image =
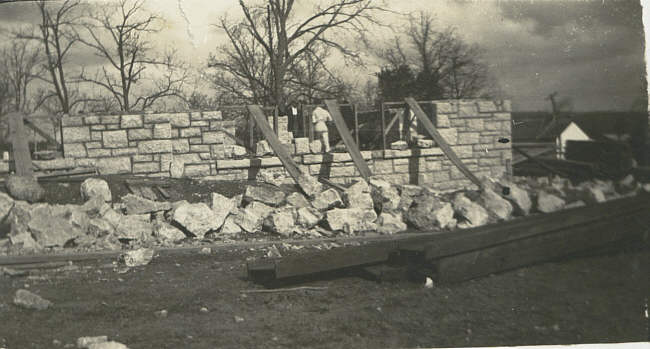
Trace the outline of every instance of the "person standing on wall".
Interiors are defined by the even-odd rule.
[[[327,122],[331,122],[332,120],[330,113],[326,110],[320,106],[321,101],[317,101],[318,106],[314,110],[312,113],[312,121],[314,125],[314,131],[316,135],[316,138],[320,139],[322,143],[324,152],[330,152],[329,136]]]

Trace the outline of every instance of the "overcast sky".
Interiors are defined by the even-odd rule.
[[[511,99],[516,110],[546,110],[550,104],[544,97],[557,90],[559,98],[572,98],[574,110],[626,110],[642,100],[647,93],[643,86],[645,80],[644,37],[640,2],[635,0],[600,0],[514,1],[386,0],[387,8],[404,13],[411,11],[426,10],[434,14],[441,29],[452,24],[467,42],[479,44],[485,51],[485,59],[507,96]],[[166,17],[165,31],[156,40],[160,47],[167,46],[178,48],[185,58],[197,67],[204,66],[209,53],[223,40],[223,36],[210,25],[226,13],[233,19],[240,15],[236,0],[148,0],[147,6]],[[0,26],[34,23],[38,16],[33,3],[22,2],[0,4]],[[87,51],[79,51],[75,62],[91,65],[97,60]],[[377,68],[371,60],[367,70],[360,72],[360,79],[372,78]],[[384,30],[372,31],[378,43],[391,35]],[[404,19],[394,14],[383,14],[382,20],[389,23]]]

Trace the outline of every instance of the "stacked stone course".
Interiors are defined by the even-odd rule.
[[[278,158],[272,155],[254,159],[241,159],[244,150],[235,141],[236,126],[234,121],[224,121],[220,111],[203,111],[203,112],[90,116],[68,116],[63,119],[64,160],[67,166],[96,166],[101,174],[131,173],[159,177],[202,177],[214,179],[240,180],[251,179],[261,170],[279,172],[284,171]],[[434,101],[436,113],[434,121],[439,132],[470,170],[477,176],[497,176],[506,171],[506,165],[512,158],[511,143],[498,142],[501,138],[511,139],[510,102],[497,103],[486,100],[455,100],[451,101]],[[463,175],[444,155],[438,147],[422,149],[363,151],[362,155],[373,173],[396,184],[410,183],[430,186],[440,189],[471,187],[471,183]],[[312,154],[308,138],[295,138],[287,129],[288,121],[286,117],[278,117],[279,137],[297,164],[312,175],[329,177],[333,182],[350,183],[359,175],[348,153]],[[269,117],[269,123],[273,128],[273,118]]]

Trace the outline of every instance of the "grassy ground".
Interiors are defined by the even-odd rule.
[[[245,280],[245,258],[262,253],[246,249],[214,251],[212,255],[180,254],[158,256],[148,265],[120,274],[108,260],[78,264],[78,269],[46,273],[27,277],[0,277],[0,348],[51,348],[54,340],[73,344],[79,336],[106,335],[133,348],[344,348],[481,346],[620,342],[648,340],[648,320],[644,315],[648,292],[648,251],[627,252],[614,255],[583,258],[535,266],[460,284],[426,289],[415,283],[378,283],[351,275],[311,282],[311,286],[325,286],[327,290],[268,293],[241,293],[245,290],[261,288]],[[54,302],[54,307],[44,311],[25,310],[12,305],[12,298],[16,289],[26,288]],[[157,317],[154,313],[164,308],[169,312],[166,318]]]

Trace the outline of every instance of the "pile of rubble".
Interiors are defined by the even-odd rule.
[[[350,235],[366,232],[393,234],[412,228],[429,231],[445,231],[479,226],[537,212],[544,213],[601,202],[650,190],[650,185],[642,185],[629,176],[618,182],[596,180],[574,185],[568,180],[560,178],[546,178],[484,179],[484,190],[449,193],[440,193],[425,187],[410,185],[394,185],[382,179],[360,180],[342,191],[332,188],[317,191],[311,197],[274,185],[247,186],[245,193],[230,198],[217,193],[211,193],[211,203],[169,202],[153,201],[131,194],[122,197],[120,202],[111,203],[113,199],[107,183],[103,179],[88,178],[81,186],[81,195],[87,201],[82,205],[58,205],[17,200],[6,194],[0,192],[0,222],[11,227],[6,239],[0,239],[0,251],[56,249],[74,247],[89,250],[120,249],[124,247],[162,245],[209,240],[237,240],[265,234],[296,238],[331,237],[344,234]]]

